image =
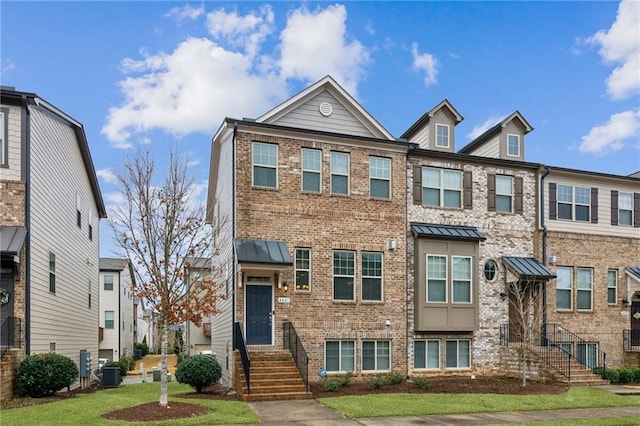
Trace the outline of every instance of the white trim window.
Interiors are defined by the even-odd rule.
[[[384,199],[389,199],[391,195],[390,192],[391,166],[391,160],[388,158],[369,156],[369,163],[370,187],[370,197]]]
[[[362,284],[362,301],[383,301],[383,254],[379,252],[361,252]]]
[[[449,140],[450,140],[449,133],[449,126],[444,124],[436,124],[436,141],[435,146],[441,148],[449,148],[450,145]]]
[[[56,292],[56,261],[55,254],[51,252],[49,252],[49,292],[54,293]]]
[[[618,195],[618,224],[622,226],[633,226],[633,193],[619,192]]]
[[[317,149],[302,148],[302,191],[307,192],[314,192],[318,193],[321,192],[321,151]]]
[[[447,264],[447,256],[437,255],[427,255],[427,279],[426,302],[431,303],[447,303],[447,273],[448,269]]]
[[[563,219],[590,222],[591,196],[591,188],[576,187],[558,184],[557,187],[557,215],[558,219]]]
[[[593,304],[592,300],[593,294],[593,270],[590,268],[577,268],[577,310],[582,311],[591,311]]]
[[[470,349],[470,340],[464,339],[459,340],[446,340],[445,357],[445,368],[450,369],[469,369],[471,364],[470,356],[471,358]]]
[[[440,340],[419,340],[414,342],[414,369],[426,369],[435,370],[440,368]]]
[[[295,291],[300,291],[307,292],[311,290],[311,250],[308,248],[295,248]]]
[[[512,213],[513,211],[514,190],[513,177],[501,175],[496,175],[496,187],[495,206],[497,212]]]
[[[556,272],[557,277],[556,282],[556,310],[570,310],[573,308],[572,303],[573,295],[572,291],[573,271],[571,267],[558,266]]]
[[[507,137],[507,155],[510,156],[515,157],[519,157],[520,155],[520,136],[515,134],[508,134]]]
[[[8,133],[8,108],[0,108],[0,167],[4,167],[8,166],[8,139],[7,141]]]
[[[607,298],[608,304],[617,304],[617,289],[618,275],[618,271],[614,269],[609,269],[607,275]]]
[[[578,361],[586,366],[587,368],[592,369],[599,366],[598,363],[598,343],[586,342],[577,343],[576,352],[576,357]]]
[[[472,257],[452,256],[451,260],[452,262],[452,303],[472,303],[472,277],[471,273]]]
[[[331,194],[348,195],[349,193],[349,181],[350,159],[350,155],[347,153],[335,152],[331,152]]]
[[[114,276],[110,274],[103,276],[103,287],[104,291],[112,291],[113,289],[114,280]]]
[[[355,299],[354,283],[355,279],[355,251],[339,250],[334,250],[333,255],[333,300],[342,301],[354,301]]]
[[[278,145],[258,142],[253,142],[252,148],[253,172],[253,186],[264,188],[277,188],[278,166]]]
[[[93,212],[90,210],[88,214],[88,237],[91,242],[93,239]]]
[[[82,208],[82,200],[80,194],[77,194],[76,199],[76,208],[77,212],[76,217],[77,226],[81,228],[82,220],[82,216],[81,212]]]
[[[327,340],[325,343],[325,370],[332,372],[347,372],[355,370],[355,342],[352,340]]]
[[[114,323],[114,311],[105,311],[105,315],[104,326],[105,329],[114,329],[115,324]]]
[[[462,172],[458,170],[452,170],[429,167],[422,167],[422,204],[439,207],[458,208],[462,208]]]
[[[368,341],[362,341],[362,371],[390,371],[390,341],[386,340]]]

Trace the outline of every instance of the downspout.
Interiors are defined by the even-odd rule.
[[[118,331],[118,351],[119,349],[118,359],[122,358],[122,349],[121,340],[123,331],[121,327],[122,319],[122,308],[121,297],[122,291],[121,284],[122,286],[122,281],[121,271],[119,271],[118,274]]]
[[[545,171],[540,180],[540,221],[542,229],[542,261],[543,265],[547,266],[547,227],[545,221],[545,200],[544,183],[545,177],[549,175],[551,169],[547,166],[544,166]],[[542,298],[543,309],[542,316],[542,335],[545,336],[547,323],[547,282],[545,281],[542,285],[543,289]]]
[[[231,181],[232,197],[232,215],[231,219],[232,231],[232,283],[233,287],[232,296],[232,347],[235,351],[236,339],[235,332],[236,312],[236,291],[237,287],[236,279],[237,275],[235,257],[235,248],[233,241],[236,236],[236,177],[236,160],[235,151],[237,131],[238,124],[234,121],[233,125],[232,148],[232,177]]]
[[[31,258],[30,241],[31,237],[30,228],[30,193],[30,167],[31,163],[30,154],[30,120],[27,96],[22,94],[23,112],[21,115],[21,126],[23,130],[22,141],[22,147],[23,151],[21,169],[22,179],[25,183],[25,195],[24,199],[25,207],[25,225],[27,232],[24,245],[25,245],[25,315],[24,319],[25,323],[25,355],[30,355],[30,321],[31,307],[30,298]]]

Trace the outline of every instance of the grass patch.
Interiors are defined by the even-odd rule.
[[[631,406],[640,406],[640,396],[626,396],[616,395],[604,390],[586,387],[571,387],[568,392],[558,395],[508,395],[486,394],[374,394],[363,396],[329,397],[319,399],[321,403],[351,418],[424,415],[439,414],[456,414],[513,411],[545,410],[554,409],[618,407]]]
[[[108,420],[101,418],[102,414],[128,407],[159,400],[160,390],[160,382],[150,382],[146,383],[121,385],[117,388],[103,390],[89,394],[80,394],[76,397],[49,403],[14,409],[2,410],[2,426],[43,425],[71,426],[84,425],[131,425],[132,422]],[[169,382],[169,402],[174,401],[185,402],[204,406],[210,408],[210,413],[196,418],[179,419],[179,425],[200,425],[256,423],[260,420],[245,403],[237,401],[219,401],[213,400],[180,398],[180,394],[192,392],[191,387],[174,382]],[[160,422],[144,422],[144,426],[167,426],[176,424],[176,419],[168,421]]]

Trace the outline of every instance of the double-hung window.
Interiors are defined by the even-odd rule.
[[[449,148],[449,126],[442,124],[436,124],[436,147],[445,148]]]
[[[49,252],[49,290],[52,294],[56,292],[56,261],[55,254],[51,252]]]
[[[371,156],[369,159],[370,185],[370,196],[373,198],[378,198],[389,199],[390,197],[391,161],[389,158],[384,158]]]
[[[112,275],[105,275],[103,276],[103,280],[104,290],[107,291],[112,291],[113,289],[114,276]]]
[[[617,291],[618,271],[614,269],[609,269],[607,276],[607,298],[608,304],[617,304]]]
[[[451,260],[452,262],[452,303],[471,303],[471,291],[472,287],[471,272],[471,257],[452,256]]]
[[[376,252],[362,252],[362,301],[382,301],[383,297],[382,268],[382,253]]]
[[[507,155],[510,156],[519,157],[520,155],[520,139],[519,135],[512,134],[508,134],[507,137]]]
[[[386,340],[381,340],[379,341],[362,341],[362,371],[390,371],[390,342]]]
[[[355,341],[325,341],[325,367],[327,371],[337,372],[342,371],[346,372],[355,370]]]
[[[427,302],[431,303],[446,302],[447,300],[447,256],[431,255],[427,255],[427,290],[426,292]]]
[[[105,317],[104,328],[107,329],[114,329],[114,311],[105,311]]]
[[[80,227],[81,227],[81,222],[82,224],[81,217],[82,201],[80,196],[81,195],[77,194],[76,201],[77,213],[76,211],[77,226]]]
[[[423,204],[433,206],[455,208],[461,208],[462,196],[462,171],[450,170],[428,167],[422,169],[422,196]]]
[[[355,299],[354,285],[355,275],[355,251],[335,250],[333,253],[333,300],[350,301],[354,301]]]
[[[310,291],[310,274],[311,270],[310,265],[310,249],[306,248],[296,248],[295,253],[295,291]]]
[[[513,178],[510,176],[496,175],[496,191],[495,206],[497,212],[504,212],[509,213],[513,212]]]
[[[592,300],[593,278],[593,270],[590,268],[577,268],[577,310],[592,310]]]
[[[277,176],[278,154],[278,149],[277,145],[265,143],[254,142],[252,155],[253,161],[253,186],[268,188],[277,188]]]
[[[7,138],[8,134],[8,108],[0,108],[0,167],[8,166],[8,142]]]
[[[349,195],[349,178],[350,158],[348,153],[332,152],[331,155],[331,194]]]
[[[440,340],[427,340],[425,341],[414,341],[414,369],[438,369],[440,366]]]
[[[557,217],[560,219],[564,219],[580,221],[590,221],[591,197],[591,188],[575,187],[557,184],[557,210]]]
[[[556,273],[557,277],[556,282],[556,308],[559,310],[572,310],[572,292],[573,270],[571,267],[557,267]]]
[[[88,236],[90,241],[92,241],[93,237],[93,212],[91,211],[89,211],[88,218]]]
[[[633,193],[618,192],[618,225],[625,225],[629,226],[633,225]]]
[[[445,367],[449,369],[455,369],[470,368],[470,340],[446,340]]]
[[[316,149],[312,149],[302,148],[302,190],[308,192],[321,192],[321,151]]]

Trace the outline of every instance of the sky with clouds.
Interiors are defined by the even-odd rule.
[[[519,110],[535,129],[526,138],[526,160],[562,167],[626,175],[640,169],[640,1],[619,2],[272,2],[28,2],[2,1],[1,83],[23,91],[34,92],[83,123],[106,203],[118,203],[113,172],[136,144],[150,144],[158,157],[166,154],[168,143],[177,143],[183,153],[189,154],[191,169],[203,194],[207,184],[211,138],[225,117],[255,118],[329,73],[397,138],[423,114],[446,97],[465,118],[456,128],[457,150],[514,111]],[[103,235],[105,248],[110,236]]]

